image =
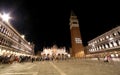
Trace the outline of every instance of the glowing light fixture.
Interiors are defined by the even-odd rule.
[[[27,43],[30,45],[30,42]]]
[[[25,36],[25,35],[21,35],[21,36],[24,40]]]
[[[112,36],[110,39],[109,37],[109,40],[113,40]]]
[[[1,17],[3,21],[8,22],[9,20],[10,18],[11,20],[10,13],[4,13],[0,15],[0,17]]]

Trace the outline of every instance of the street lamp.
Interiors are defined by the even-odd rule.
[[[112,36],[110,39],[109,37],[109,40],[113,40]]]
[[[25,35],[21,35],[22,38],[25,39]]]
[[[30,42],[27,43],[30,45]]]
[[[6,22],[8,23],[9,21],[10,18],[11,20],[10,13],[3,13],[1,14],[0,15],[1,19]]]

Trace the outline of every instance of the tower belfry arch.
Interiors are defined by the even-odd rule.
[[[79,22],[77,18],[77,17],[73,11],[71,11],[70,18],[70,24],[69,22],[70,26],[71,38],[72,54],[72,57],[84,57],[84,47],[82,43],[82,39],[79,26]]]

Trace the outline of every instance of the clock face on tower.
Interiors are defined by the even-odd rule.
[[[78,44],[81,44],[82,42],[81,38],[75,38],[75,42]]]

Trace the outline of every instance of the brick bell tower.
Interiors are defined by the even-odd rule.
[[[74,13],[75,12],[71,11],[70,20],[70,25],[71,39],[71,43],[72,47],[71,52],[72,53],[71,56],[74,57],[78,57],[79,58],[80,57],[84,57],[84,48],[82,42],[82,40],[80,32],[79,23],[77,17]]]

